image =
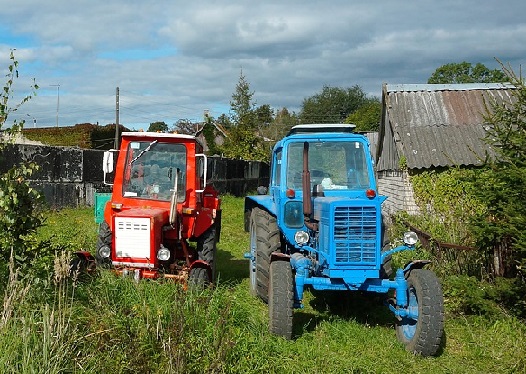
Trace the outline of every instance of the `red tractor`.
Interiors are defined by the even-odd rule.
[[[94,258],[87,252],[77,252],[77,263],[88,269],[93,263],[111,268],[119,274],[132,276],[136,279],[166,277],[179,281],[205,285],[214,280],[216,243],[219,239],[221,224],[220,200],[217,191],[206,182],[207,160],[200,142],[193,136],[176,134],[145,132],[124,132],[115,167],[113,154],[118,150],[105,151],[103,165],[105,183],[108,174],[114,174],[112,193],[105,205],[103,217],[100,224],[96,252]]]

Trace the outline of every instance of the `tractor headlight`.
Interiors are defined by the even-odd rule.
[[[169,260],[170,256],[170,252],[167,248],[163,247],[161,247],[157,252],[157,259],[161,261],[165,261]]]
[[[303,231],[297,231],[294,236],[295,240],[298,245],[302,245],[306,244],[309,240],[309,235],[307,232]]]
[[[403,240],[405,244],[411,246],[415,245],[418,241],[418,237],[416,233],[411,231],[409,231],[405,233],[404,234]]]
[[[104,245],[100,247],[98,252],[100,257],[103,258],[109,258],[111,253],[111,250],[109,246],[105,245]]]

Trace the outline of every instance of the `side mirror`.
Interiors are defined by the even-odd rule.
[[[203,192],[206,187],[207,183],[207,156],[204,154],[194,154],[197,159],[198,164],[197,165],[197,172],[198,176],[202,178],[203,182],[203,184],[202,189],[196,189],[196,192],[199,193]]]
[[[112,181],[111,183],[112,178],[111,177],[109,183],[106,179],[107,174],[109,174],[113,173],[114,169],[114,152],[116,152],[116,150],[108,150],[110,151],[105,151],[103,157],[103,170],[104,174],[103,183],[106,185],[113,185]]]
[[[113,171],[113,167],[114,163],[113,158],[113,152],[111,151],[106,151],[104,152],[103,161],[103,171],[105,174],[108,173],[112,173]]]

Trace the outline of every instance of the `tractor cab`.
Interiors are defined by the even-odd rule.
[[[136,279],[166,277],[183,281],[189,279],[201,283],[212,282],[214,275],[215,245],[219,238],[220,226],[220,201],[217,190],[207,183],[207,159],[199,142],[194,136],[174,134],[143,132],[123,132],[120,149],[105,152],[103,166],[106,181],[113,177],[112,192],[105,205],[103,218],[100,225],[95,258],[97,263],[111,268],[121,274],[132,274]]]

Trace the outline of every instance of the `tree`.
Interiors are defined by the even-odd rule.
[[[284,127],[288,127],[287,131],[292,127],[300,123],[298,117],[295,112],[289,112],[289,110],[285,107],[281,108],[283,109],[277,111],[276,114],[274,121],[277,125]]]
[[[233,125],[238,126],[254,128],[256,127],[256,117],[254,109],[255,105],[252,101],[254,93],[250,91],[250,85],[241,71],[238,83],[237,83],[235,91],[232,95],[232,99],[230,103],[232,115],[231,116]]]
[[[168,125],[164,122],[158,122],[160,121],[156,122],[150,123],[148,130],[150,132],[167,132],[168,130]]]
[[[475,182],[477,187],[475,191],[480,200],[486,203],[486,211],[474,218],[473,223],[479,246],[487,251],[488,257],[493,259],[494,274],[507,276],[517,274],[521,275],[523,280],[526,279],[526,217],[526,150],[526,87],[521,76],[516,76],[511,69],[503,67],[506,77],[516,88],[511,90],[512,99],[508,102],[493,101],[488,104],[485,120],[490,126],[487,134],[486,141],[496,151],[496,157],[487,160],[485,169]]]
[[[265,147],[263,142],[259,135],[252,129],[243,126],[239,126],[229,130],[229,135],[221,149],[221,150],[225,157],[235,159],[252,160],[263,161],[267,162],[269,159],[269,151]]]
[[[255,110],[257,125],[260,128],[270,125],[273,122],[274,118],[274,112],[272,108],[267,103],[256,108]]]
[[[302,108],[299,115],[301,123],[341,123],[346,119],[348,115],[352,113],[367,102],[366,93],[357,85],[350,88],[344,88],[324,86],[321,92],[310,97],[303,99]]]
[[[181,134],[191,135],[195,135],[198,130],[198,123],[192,122],[191,120],[187,119],[179,119],[174,125],[170,131],[175,132]]]
[[[5,267],[12,254],[17,265],[30,265],[36,254],[34,247],[30,243],[32,234],[43,224],[43,217],[40,207],[42,200],[41,194],[29,185],[28,179],[39,167],[34,163],[21,163],[0,175],[0,271],[6,271]],[[18,109],[23,104],[32,98],[38,88],[34,81],[31,87],[32,93],[26,96],[17,104],[13,107],[9,104],[12,94],[12,88],[14,81],[18,76],[18,63],[12,50],[10,56],[10,63],[8,67],[7,80],[0,95],[0,131],[8,121],[9,114]],[[24,127],[24,120],[19,123],[15,120],[10,128],[4,130],[5,135],[0,142],[0,152],[6,149],[11,144],[13,137]]]
[[[373,99],[369,99],[369,103],[365,104],[352,113],[346,118],[345,123],[351,123],[356,125],[356,131],[360,131],[364,132],[369,131],[378,131],[381,118],[381,102],[377,98]]]
[[[481,63],[474,65],[465,61],[460,63],[452,63],[446,64],[436,69],[435,71],[428,80],[428,84],[446,84],[469,83],[497,83],[506,81],[506,76],[502,71],[497,69],[491,70]]]
[[[217,118],[216,122],[220,125],[226,129],[228,129],[232,127],[232,123],[230,119],[227,115],[223,113]]]
[[[267,126],[261,129],[260,134],[267,138],[272,143],[280,139],[286,135],[291,128],[299,123],[297,115],[293,111],[291,114],[285,106],[283,109],[277,110],[274,118],[271,123]],[[274,144],[269,144],[269,150],[273,145]]]
[[[230,103],[232,115],[232,126],[229,130],[229,135],[225,142],[220,148],[221,152],[227,157],[232,158],[239,158],[247,160],[268,160],[269,153],[257,131],[257,117],[255,109],[255,104],[251,101],[254,93],[250,91],[250,85],[241,71],[240,77]]]

